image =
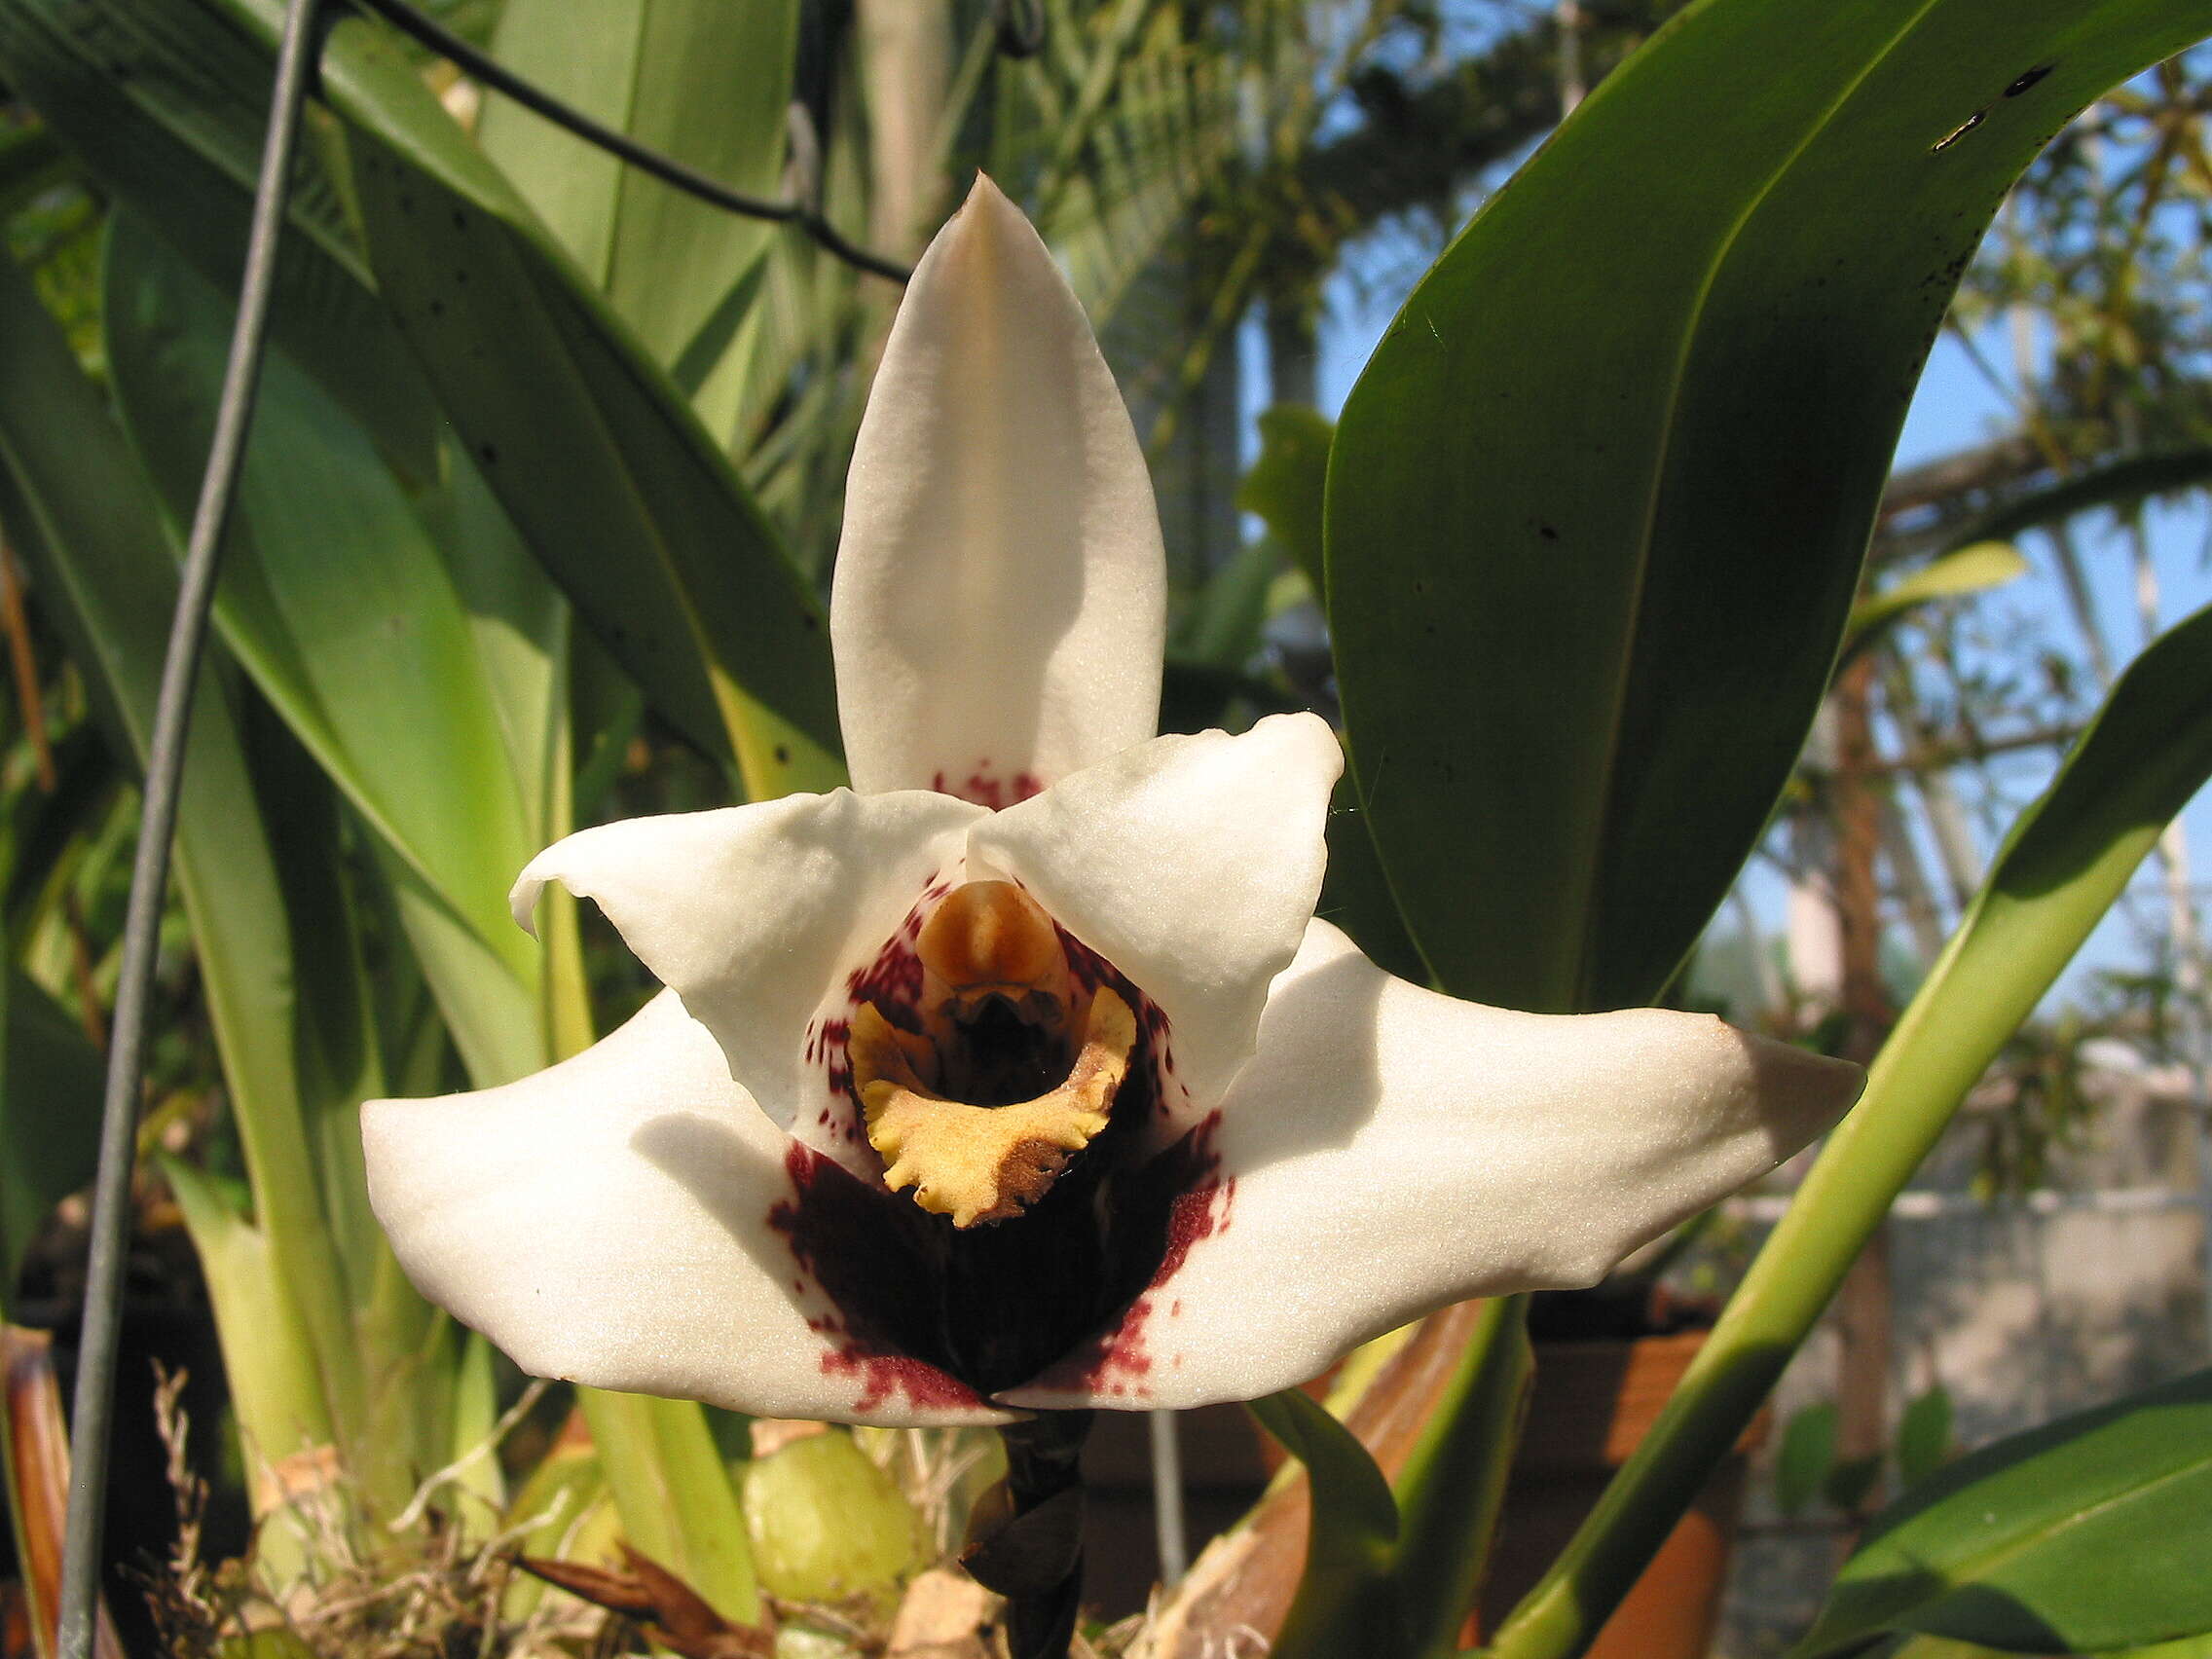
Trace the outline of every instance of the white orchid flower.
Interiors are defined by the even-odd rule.
[[[609,825],[571,835],[532,862],[512,895],[522,921],[548,880],[594,899],[668,989],[625,1026],[573,1059],[506,1087],[438,1099],[372,1102],[363,1115],[372,1198],[403,1265],[423,1290],[537,1374],[769,1415],[911,1425],[1004,1421],[1029,1409],[1183,1407],[1260,1396],[1308,1379],[1356,1344],[1440,1306],[1478,1295],[1591,1284],[1635,1247],[1771,1167],[1833,1121],[1857,1093],[1859,1071],[1684,1014],[1645,1011],[1562,1018],[1479,1008],[1388,977],[1315,914],[1338,741],[1314,716],[1269,718],[1243,735],[1155,736],[1165,614],[1161,535],[1140,447],[1080,307],[1027,220],[985,180],[920,261],[889,341],[854,460],[830,617],[852,790]]]

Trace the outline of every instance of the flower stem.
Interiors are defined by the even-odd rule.
[[[994,1503],[980,1507],[962,1560],[977,1581],[1006,1597],[1010,1659],[1066,1659],[1080,1604],[1084,1498],[1079,1459],[1094,1417],[1087,1412],[1046,1413],[1000,1428],[1008,1458],[1008,1473]]]

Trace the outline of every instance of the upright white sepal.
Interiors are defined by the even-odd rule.
[[[854,452],[832,595],[831,633],[847,759],[856,790],[940,789],[1000,806],[1155,734],[1164,622],[1164,560],[1149,475],[1126,411],[1079,304],[1031,225],[988,179],[979,177],[964,207],[934,240],[909,282],[885,350]]]

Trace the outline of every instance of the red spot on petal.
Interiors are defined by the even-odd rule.
[[[874,1413],[895,1395],[903,1395],[916,1409],[973,1408],[987,1409],[984,1401],[972,1388],[928,1363],[905,1355],[869,1351],[858,1345],[850,1344],[838,1350],[822,1355],[821,1366],[825,1376],[859,1379],[863,1389],[853,1408],[858,1413]]]
[[[930,787],[938,793],[952,794],[995,812],[1039,794],[1045,786],[1038,776],[1028,770],[1017,770],[1009,778],[988,756],[977,760],[964,777],[952,779],[941,769],[933,773]]]

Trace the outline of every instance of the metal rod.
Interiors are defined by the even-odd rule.
[[[1148,1413],[1157,1549],[1161,1586],[1171,1588],[1184,1577],[1188,1567],[1188,1548],[1177,1413],[1162,1409]]]
[[[210,451],[190,535],[159,690],[127,919],[106,1080],[87,1284],[72,1416],[72,1475],[66,1515],[58,1636],[58,1659],[89,1659],[93,1636],[125,1263],[130,1224],[130,1187],[146,1026],[191,709],[224,529],[227,524],[252,415],[294,139],[310,75],[319,0],[288,0],[232,341]]]
[[[736,192],[715,179],[603,124],[517,75],[403,0],[356,0],[361,5],[486,85],[545,119],[687,194],[737,214],[797,226],[829,253],[854,267],[903,284],[911,268],[852,243],[812,205],[804,202],[764,200]]]

